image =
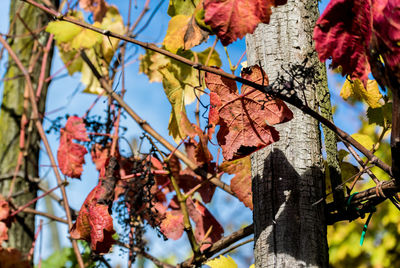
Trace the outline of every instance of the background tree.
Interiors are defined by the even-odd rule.
[[[9,58],[6,72],[4,76],[4,87],[0,118],[0,167],[2,179],[0,183],[0,192],[2,196],[12,198],[12,204],[17,207],[26,203],[36,197],[38,188],[36,182],[39,176],[39,156],[40,138],[35,128],[28,124],[28,119],[30,112],[25,79],[21,71],[16,65],[13,59]],[[49,42],[49,34],[38,30],[46,26],[49,21],[49,17],[35,7],[27,5],[19,1],[10,1],[10,27],[7,35],[10,45],[27,69],[36,89],[39,85],[39,76],[49,76],[53,52],[52,38]],[[17,215],[15,224],[13,224],[8,234],[8,246],[20,249],[23,253],[28,253],[34,239],[35,223],[34,215],[22,213]],[[41,113],[45,111],[46,95],[48,82],[40,84],[40,90],[38,94],[38,106]],[[56,6],[58,2],[57,0],[46,1]],[[33,204],[29,207],[34,208]]]

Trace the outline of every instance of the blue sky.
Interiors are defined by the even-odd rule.
[[[160,83],[149,83],[146,76],[138,73],[138,64],[134,63],[127,68],[127,93],[125,100],[142,117],[164,136],[168,136],[167,128],[169,119],[170,105],[164,94]],[[49,90],[47,100],[47,112],[52,112],[47,118],[53,119],[66,113],[82,116],[93,101],[96,96],[80,92],[85,88],[79,82],[80,75],[76,74],[71,77],[62,78],[54,81]],[[252,221],[251,212],[241,204],[233,201],[221,191],[218,190],[210,209],[219,220],[228,226],[227,234],[245,224]],[[81,181],[77,180],[71,180],[67,190],[71,206],[78,211],[87,194],[97,183],[98,176],[88,154]],[[342,101],[338,95],[343,79],[338,76],[330,74],[329,85],[333,89],[332,98],[334,103],[338,105],[337,113],[335,118],[339,125],[352,134],[358,129],[357,125],[345,122],[357,122],[358,113],[353,111],[349,106]],[[139,36],[140,40],[157,43],[161,42],[165,34],[169,18],[166,12],[168,5],[167,0],[162,4],[161,9],[149,26],[148,30]],[[176,243],[169,241],[165,243],[161,239],[157,239],[153,233],[149,237],[152,241],[150,247],[153,254],[167,256],[165,248],[176,249]],[[42,166],[40,174],[48,180],[50,187],[56,185],[55,179],[52,172],[48,172],[49,159],[45,154],[41,154],[40,162]],[[0,5],[0,33],[6,33],[8,24],[8,9],[9,1],[1,0]],[[129,128],[125,136],[128,140],[141,135],[142,130],[128,117],[121,124]],[[233,43],[228,49],[232,60],[235,64],[245,49],[244,40]],[[43,232],[42,257],[46,258],[51,252],[52,245],[49,231],[46,227]],[[184,238],[179,243],[178,259],[183,259],[187,256],[189,248]],[[117,5],[125,19],[127,18],[128,0],[118,1],[108,1]],[[63,246],[68,246],[69,242],[65,237],[67,230],[65,225],[59,224],[58,228]],[[48,135],[54,155],[58,146],[58,136],[54,135]],[[227,59],[220,44],[217,48],[226,70]],[[95,113],[102,113],[105,106],[104,101],[100,101],[93,111]],[[56,57],[53,62],[53,72],[62,67],[61,61]],[[124,267],[125,262],[121,257],[117,257],[118,249],[113,260],[114,264],[121,262]],[[135,18],[141,11],[140,7],[144,1],[138,1],[139,8],[133,11],[132,17]],[[244,251],[244,256],[251,256],[252,245],[248,245]],[[55,205],[58,216],[63,217],[65,213]],[[247,262],[244,258],[240,258],[240,265],[253,261],[251,259]],[[159,1],[151,1],[150,7],[154,8]],[[38,205],[38,209],[44,208],[41,200]],[[3,63],[0,68],[1,74],[5,71]],[[323,9],[326,5],[327,1],[322,1],[321,5]],[[210,38],[207,45],[211,45],[214,39]],[[138,53],[143,54],[141,48]],[[147,14],[144,21],[150,16]],[[348,119],[354,116],[354,120]],[[45,122],[45,128],[49,126]],[[233,221],[231,215],[235,215]],[[202,50],[203,46],[197,49]],[[126,149],[125,145],[120,146]],[[45,219],[45,224],[49,221]]]

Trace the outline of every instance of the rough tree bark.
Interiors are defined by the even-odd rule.
[[[322,161],[320,139],[320,133],[317,122],[294,107],[290,106],[294,114],[294,120],[276,127],[280,133],[280,141],[252,155],[253,196],[254,208],[255,240],[255,263],[257,268],[264,267],[328,267],[328,254],[326,236],[326,228],[323,204],[312,206],[315,201],[321,198],[325,190],[322,168]],[[247,55],[249,65],[260,63],[268,75],[270,82],[275,80],[279,74],[285,74],[281,67],[290,70],[289,64],[300,64],[308,57],[307,66],[314,65],[320,72],[315,78],[312,84],[308,85],[304,93],[298,92],[299,97],[305,96],[310,107],[318,110],[317,89],[326,86],[326,80],[320,78],[325,72],[314,51],[312,37],[313,27],[318,16],[317,0],[289,0],[287,4],[273,9],[270,25],[259,25],[255,33],[246,37]]]
[[[11,58],[9,58],[5,79],[0,118],[0,173],[1,177],[0,184],[0,194],[7,197],[14,172],[17,164],[17,160],[20,149],[19,144],[20,127],[23,110],[25,83],[23,75]],[[35,31],[47,25],[50,18],[38,9],[21,1],[11,0],[10,5],[10,34],[8,41],[13,49],[27,69],[33,61],[35,66],[30,74],[35,88],[37,86],[43,58],[43,54],[49,35],[43,31]],[[26,143],[23,163],[14,186],[12,202],[16,207],[24,204],[36,197],[37,185],[31,180],[38,177],[38,169],[40,138],[33,125],[29,123],[26,127]],[[19,213],[9,232],[8,247],[18,248],[22,253],[28,253],[34,237],[35,223],[33,214]],[[44,112],[48,84],[46,82],[43,87],[41,96],[38,105],[40,113]],[[46,68],[46,77],[48,77],[50,70],[52,54],[51,48]],[[59,0],[50,0],[55,5]],[[41,51],[36,59],[37,51]],[[28,110],[28,119],[30,114]]]

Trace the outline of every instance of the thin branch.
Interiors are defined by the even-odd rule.
[[[202,262],[206,261],[207,259],[216,254],[222,250],[225,249],[236,242],[254,233],[254,228],[253,224],[252,224],[248,226],[235,232],[228,236],[222,238],[218,241],[216,242],[208,249],[201,255],[199,260]],[[193,263],[193,259],[191,258],[185,261],[178,266],[181,267],[192,267]]]
[[[137,254],[142,256],[147,259],[148,259],[154,263],[157,266],[164,268],[176,268],[176,266],[163,262],[158,259],[150,254],[146,253],[148,252],[141,251],[143,250],[137,247],[131,247],[127,244],[124,243],[120,241],[116,241],[116,245],[135,251]]]
[[[59,217],[53,215],[48,213],[39,211],[28,207],[24,209],[23,212],[33,214],[42,216],[50,219],[61,223],[68,224],[68,221]]]

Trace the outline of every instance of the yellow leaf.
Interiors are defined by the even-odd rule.
[[[140,61],[139,69],[139,73],[143,73],[147,75],[149,79],[150,82],[161,82],[163,77],[159,71],[158,70],[163,67],[167,65],[170,61],[167,57],[159,53],[150,50],[146,50],[146,52],[144,55],[140,55],[139,59]]]
[[[207,265],[211,267],[212,268],[236,268],[238,267],[234,260],[228,255],[229,256],[225,257],[221,255],[220,257],[209,261],[205,263]]]
[[[248,268],[255,268],[255,264],[253,264]]]
[[[368,80],[366,89],[363,84],[359,79],[355,79],[350,82],[347,78],[341,90],[340,95],[345,100],[351,97],[364,100],[371,108],[377,108],[383,105],[379,101],[382,97],[381,93],[379,92],[379,88],[376,80]]]
[[[346,79],[341,90],[340,95],[343,99],[347,100],[350,96],[354,95],[353,85],[352,82],[347,79]]]
[[[374,143],[371,137],[368,135],[357,133],[353,134],[350,136],[352,137],[362,145],[369,150],[371,150],[374,144]]]
[[[52,21],[54,22],[50,22],[46,28],[46,31],[53,34],[54,34],[55,41],[56,40],[60,42],[68,42],[72,40],[75,37],[82,31],[82,28],[74,24],[64,21]]]
[[[82,48],[90,48],[94,47],[97,43],[101,43],[103,36],[100,34],[91,30],[87,29],[83,29],[72,41],[71,43],[71,47],[78,50]],[[95,27],[99,27],[100,26],[98,22],[96,22],[92,25]]]
[[[108,9],[106,14],[102,21],[101,26],[102,29],[111,31],[112,32],[117,33],[122,35],[125,34],[125,29],[123,20],[117,8],[111,5]],[[116,50],[120,40],[112,37],[108,38],[107,36],[103,36],[103,55],[108,64],[110,62]]]
[[[183,15],[179,15],[172,17],[168,25],[168,27],[166,35],[164,39],[163,44],[167,50],[171,51],[172,53],[176,53],[179,49],[184,47],[184,38],[186,31],[188,27],[188,24],[191,19],[191,16]]]
[[[92,71],[89,66],[85,63],[82,64],[81,77],[81,81],[86,87],[84,91],[83,92],[87,93],[96,94],[100,94],[104,91],[103,90],[98,79],[94,76]],[[103,73],[102,72],[99,67],[96,60],[96,54],[94,50],[95,49],[91,49],[86,51],[86,53],[88,57],[95,66],[97,70],[101,73]]]

